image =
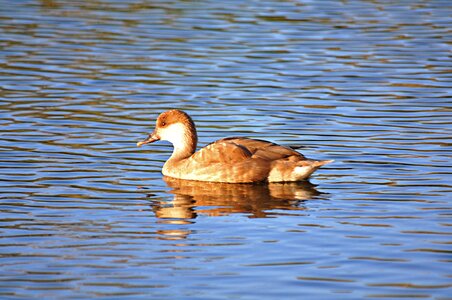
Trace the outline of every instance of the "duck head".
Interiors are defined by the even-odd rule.
[[[144,140],[137,143],[138,148],[142,145],[152,143],[159,140],[163,140],[168,141],[174,145],[174,153],[182,152],[189,152],[193,154],[196,148],[197,136],[195,125],[189,115],[180,110],[170,110],[160,114],[157,119],[154,131]]]

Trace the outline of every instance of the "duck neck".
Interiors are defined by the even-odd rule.
[[[196,129],[190,128],[191,129],[184,130],[180,137],[177,141],[173,141],[173,145],[174,149],[172,154],[169,160],[174,161],[182,160],[187,158],[194,154],[196,150],[197,142],[197,136]]]

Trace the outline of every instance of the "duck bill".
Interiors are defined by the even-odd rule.
[[[137,142],[137,147],[141,147],[142,145],[152,143],[156,141],[160,140],[160,139],[154,131],[153,133],[149,134],[149,135],[145,140]]]

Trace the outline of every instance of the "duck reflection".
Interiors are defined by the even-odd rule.
[[[169,191],[174,195],[173,201],[164,201],[154,200],[152,205],[155,213],[158,218],[181,219],[191,219],[196,218],[198,214],[202,214],[212,216],[221,216],[236,213],[243,213],[255,218],[271,216],[273,210],[304,210],[303,202],[321,194],[316,190],[314,185],[309,182],[273,183],[269,184],[236,184],[205,182],[182,180],[168,177],[164,177],[164,181],[173,190]]]

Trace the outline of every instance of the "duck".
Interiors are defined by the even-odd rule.
[[[170,157],[163,165],[162,172],[164,176],[179,179],[209,182],[237,183],[286,182],[294,182],[307,180],[317,169],[334,161],[332,160],[312,160],[291,148],[263,140],[243,137],[227,137],[211,143],[197,151],[198,136],[195,124],[191,117],[183,110],[173,109],[161,113],[158,117],[153,132],[149,134],[147,138],[137,143],[138,147],[161,140],[170,142],[174,148]]]

